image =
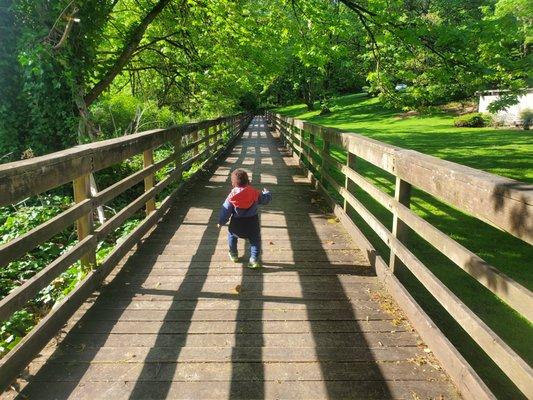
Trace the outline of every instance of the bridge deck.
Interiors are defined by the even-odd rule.
[[[256,118],[227,158],[209,179],[199,183],[186,197],[179,201],[125,263],[117,269],[105,287],[74,316],[58,342],[50,343],[30,366],[19,397],[44,399],[223,398],[365,398],[458,398],[453,386],[417,336],[399,316],[383,311],[383,302],[391,303],[379,294],[379,284],[366,260],[333,217],[323,212],[317,195],[295,161],[280,149],[280,143],[267,132],[262,119]],[[251,171],[254,186],[271,188],[274,201],[261,212],[264,269],[252,270],[243,267],[245,261],[236,265],[227,260],[226,229],[216,229],[217,210],[229,190],[229,172],[238,166]]]

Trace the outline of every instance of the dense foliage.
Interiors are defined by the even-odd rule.
[[[42,2],[23,0],[6,0],[0,14],[0,154],[3,162],[18,159],[28,148],[35,155],[69,147],[78,142],[113,136],[193,118],[197,119],[244,109],[303,101],[311,110],[318,99],[324,105],[332,95],[356,91],[364,87],[391,106],[413,109],[470,97],[479,89],[510,89],[494,107],[503,107],[512,103],[521,89],[530,86],[532,26],[533,4],[526,0],[427,1],[423,0],[364,1],[344,0],[223,0],[214,2],[172,0],[53,0]]]

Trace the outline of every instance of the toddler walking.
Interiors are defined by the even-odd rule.
[[[229,221],[228,234],[229,256],[233,262],[238,262],[238,257],[237,242],[239,238],[249,240],[251,249],[251,255],[248,266],[251,268],[260,268],[261,241],[260,226],[258,211],[258,205],[266,205],[270,202],[272,197],[270,191],[263,189],[262,192],[252,187],[249,180],[248,175],[243,169],[237,169],[231,173],[231,183],[233,188],[224,202],[219,213],[219,227],[224,225]]]

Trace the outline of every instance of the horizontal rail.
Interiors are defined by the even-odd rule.
[[[283,121],[304,130],[311,131],[325,140],[356,155],[447,203],[519,238],[533,245],[533,185],[502,177],[410,150],[404,149],[377,141],[358,134],[324,127],[288,117],[277,115]]]
[[[179,159],[180,155],[178,154],[174,154],[135,173],[99,192],[95,196],[96,205],[102,205],[108,202],[132,187],[140,183],[148,176],[158,171],[170,163]]]
[[[196,130],[217,125],[227,120],[222,118],[201,123],[187,124],[166,129],[161,129],[143,132],[122,137],[78,146],[66,150],[35,158],[0,165],[0,207],[12,204],[29,197],[57,187],[72,181],[79,176],[100,170],[122,161],[145,150],[155,148],[180,136],[184,137],[190,135]]]
[[[530,320],[533,320],[533,309],[531,305],[533,301],[532,293],[527,289],[489,264],[484,260],[436,228],[418,215],[414,214],[411,210],[388,195],[369,182],[361,175],[346,165],[342,164],[328,156],[324,155],[327,163],[335,167],[380,204],[391,212],[396,213],[401,220],[435,248],[503,300]],[[346,193],[343,187],[341,192]]]
[[[333,167],[392,213],[396,219],[412,229],[422,238],[515,309],[531,320],[533,315],[533,294],[528,290],[455,241],[409,209],[405,204],[383,192],[348,165],[342,164],[329,155],[329,146],[334,145],[351,153],[396,176],[397,184],[405,182],[449,203],[463,211],[503,229],[527,242],[531,243],[532,186],[438,159],[416,152],[389,145],[357,135],[319,126],[295,119],[270,114],[269,119],[279,131],[285,141],[298,152],[295,156],[320,172],[322,181],[332,187],[365,221],[370,227],[434,297],[497,364],[526,396],[533,396],[533,369],[499,337],[431,272],[408,248],[399,236],[387,229],[348,189],[337,182],[328,172],[328,166]],[[418,311],[419,307],[406,293],[390,268],[385,266],[379,254],[373,253],[368,255],[377,267],[377,259],[381,260],[380,275],[388,279],[397,295],[410,302],[406,306],[419,318],[429,321],[429,316]],[[458,353],[449,351],[447,341],[443,339],[436,342],[442,347],[438,351],[452,359],[446,360],[448,366],[466,362]],[[341,215],[343,223],[362,240],[366,240],[342,208],[335,203],[334,208],[336,214]],[[477,385],[476,393],[491,398],[490,392],[468,365],[469,379]],[[306,138],[303,132],[321,137],[324,148],[319,147]],[[334,203],[331,197],[321,182],[316,181],[317,187]],[[308,148],[322,158],[322,167],[310,155]],[[295,129],[303,130],[297,139],[302,146],[298,149],[295,145]],[[485,206],[493,201],[498,201],[498,207],[490,210]],[[419,321],[427,337],[430,333],[425,325]],[[475,201],[482,210],[473,210]],[[498,190],[503,186],[507,190]],[[517,215],[516,206],[520,211]]]
[[[65,229],[73,224],[81,216],[91,211],[94,207],[94,200],[88,199],[73,206],[44,223],[34,228],[28,232],[0,246],[0,269],[12,261],[17,259],[33,249],[38,245],[48,240]]]

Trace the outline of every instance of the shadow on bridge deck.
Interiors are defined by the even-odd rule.
[[[404,324],[397,325],[371,296],[379,287],[372,269],[333,217],[321,211],[319,199],[294,159],[284,152],[277,139],[267,132],[262,118],[256,118],[231,153],[208,180],[203,181],[177,203],[93,300],[75,315],[59,344],[50,344],[30,366],[28,380],[18,398],[61,399],[233,398],[252,399],[275,398],[418,398],[457,397],[453,386],[419,345],[421,340]],[[236,167],[247,168],[256,187],[268,187],[273,191],[274,202],[263,210],[261,218],[263,241],[263,269],[256,271],[244,268],[245,258],[237,265],[227,261],[226,228],[216,228],[218,209],[229,190],[229,172]]]

